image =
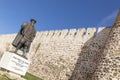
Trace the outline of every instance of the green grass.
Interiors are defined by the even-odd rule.
[[[27,72],[25,76],[21,76],[24,78],[28,80],[44,80],[40,78]]]
[[[16,79],[11,79],[5,75],[0,75],[0,80],[18,80]]]

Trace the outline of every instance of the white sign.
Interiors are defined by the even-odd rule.
[[[26,72],[30,64],[30,61],[29,61],[18,55],[14,53],[9,52],[5,52],[2,57],[0,61],[0,67],[4,68],[8,70],[21,75],[25,75]]]

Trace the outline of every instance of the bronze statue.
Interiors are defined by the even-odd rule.
[[[32,19],[31,18],[30,23],[26,22],[25,22],[21,25],[21,29],[20,30],[15,38],[12,43],[13,46],[17,48],[16,49],[15,52],[16,54],[19,49],[23,51],[23,53],[22,57],[23,57],[27,59],[27,54],[29,51],[29,50],[31,43],[34,39],[36,35],[36,31],[34,27],[34,25],[36,22],[36,20]]]

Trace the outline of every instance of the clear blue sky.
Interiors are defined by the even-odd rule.
[[[113,22],[116,15],[117,11],[120,7],[120,0],[0,0],[0,34],[17,33],[19,30],[21,25],[24,21],[28,21],[28,23],[30,19],[33,18],[37,20],[37,22],[35,25],[35,26],[38,32],[39,31],[51,30],[66,29],[75,28],[77,29],[83,27],[91,27],[104,26],[108,26],[112,25],[112,21]]]

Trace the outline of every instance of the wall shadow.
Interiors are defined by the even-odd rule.
[[[75,67],[70,78],[68,79],[71,80],[95,80],[94,77],[95,77],[94,74],[96,70],[96,69],[99,65],[99,62],[101,59],[102,58],[106,55],[103,54],[103,52],[105,45],[107,38],[108,40],[110,29],[112,28],[105,28],[98,33],[97,34],[97,35],[89,39],[84,45],[82,49],[80,55],[79,53],[79,57],[75,65]]]

